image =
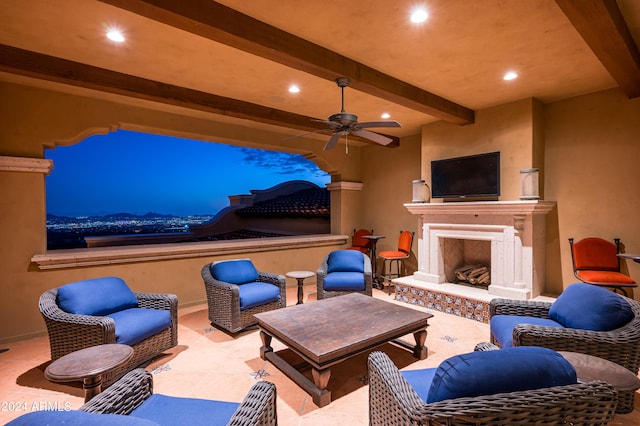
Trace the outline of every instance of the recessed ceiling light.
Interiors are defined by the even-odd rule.
[[[390,114],[386,112],[384,113],[382,113],[381,116],[382,119],[386,119],[390,118]]]
[[[428,12],[423,8],[415,8],[412,12],[410,18],[411,22],[416,23],[421,23],[425,21],[428,17]]]
[[[288,91],[291,93],[299,93],[300,91],[300,87],[294,84],[293,84],[289,87]]]
[[[116,28],[111,28],[109,29],[108,29],[106,34],[107,38],[115,42],[120,43],[125,41],[125,38],[121,30],[120,30]]]
[[[507,81],[516,79],[518,76],[517,72],[509,71],[503,77],[504,80],[508,80]]]

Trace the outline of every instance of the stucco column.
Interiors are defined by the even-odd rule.
[[[354,228],[358,227],[361,212],[363,183],[355,182],[342,181],[340,182],[333,182],[327,185],[327,189],[330,191],[331,213],[331,234],[342,234],[351,235]]]

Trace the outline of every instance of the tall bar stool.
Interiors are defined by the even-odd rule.
[[[383,269],[384,273],[381,275],[383,279],[383,287],[385,282],[388,281],[388,293],[390,296],[392,285],[391,280],[406,275],[406,266],[404,260],[410,257],[412,244],[415,232],[403,231],[401,229],[398,241],[397,250],[384,251],[379,253],[378,255],[383,261]],[[395,272],[393,272],[393,266],[395,263]]]

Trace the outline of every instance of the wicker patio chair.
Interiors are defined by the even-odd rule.
[[[381,352],[372,352],[369,357],[369,424],[373,426],[380,425],[480,425],[537,424],[607,425],[613,417],[616,404],[616,392],[611,386],[603,382],[593,382],[482,396],[457,398],[437,402],[427,403],[421,399],[387,355]]]
[[[276,286],[279,290],[279,299],[245,309],[241,309],[240,284],[233,283],[216,279],[212,273],[211,269],[215,262],[203,266],[201,272],[207,297],[208,307],[208,317],[212,324],[220,327],[232,333],[238,332],[250,326],[257,324],[257,320],[253,317],[256,314],[286,307],[286,279],[283,275],[254,270],[257,274],[252,278],[251,283],[259,282],[268,285]],[[223,262],[233,262],[238,260],[231,260]]]
[[[92,346],[117,343],[115,332],[115,323],[113,319],[106,316],[81,315],[69,313],[61,309],[57,302],[58,288],[54,288],[43,293],[39,300],[39,307],[47,328],[51,353],[51,359],[55,360],[69,353]],[[154,358],[165,351],[177,345],[178,339],[177,323],[178,324],[177,314],[178,298],[173,294],[164,294],[133,292],[138,301],[137,307],[169,311],[171,320],[170,327],[135,344],[131,345],[134,350],[134,355],[128,363],[103,375],[103,387],[107,387],[127,372]]]
[[[153,376],[143,369],[135,369],[124,376],[110,387],[83,405],[78,410],[66,411],[46,411],[32,412],[15,420],[16,425],[43,424],[47,421],[53,424],[60,424],[64,421],[74,424],[91,424],[96,422],[96,415],[105,414],[129,415],[133,413],[137,417],[113,418],[112,421],[117,424],[127,424],[129,419],[132,424],[152,424],[159,417],[169,423],[178,419],[179,424],[189,424],[194,426],[200,424],[211,424],[214,417],[221,416],[217,419],[223,421],[230,415],[227,425],[240,426],[277,426],[276,397],[276,386],[267,380],[254,383],[240,404],[190,398],[156,395],[161,397],[163,406],[160,413],[154,413],[150,408],[144,407],[136,411],[143,404],[153,398]],[[108,422],[108,418],[104,415],[104,425]],[[222,414],[218,408],[225,411]]]
[[[316,270],[317,282],[317,299],[319,300],[334,296],[343,295],[349,293],[360,293],[368,296],[372,296],[372,267],[370,258],[365,254],[360,252],[347,249],[334,251],[328,254],[324,257],[320,267]],[[346,273],[353,274],[361,274],[359,279],[363,281],[363,285],[361,290],[347,289],[329,289],[325,288],[327,276],[330,272],[330,267],[331,259],[336,255],[343,254],[350,258],[355,259],[359,262],[359,267],[362,272],[355,272],[350,268],[344,269],[351,271]]]
[[[517,324],[513,330],[513,346],[539,346],[548,348],[558,351],[579,352],[609,360],[626,368],[637,375],[640,368],[640,302],[618,295],[628,302],[634,315],[633,319],[622,327],[609,331],[597,331],[569,328],[559,328],[528,324]],[[496,298],[490,302],[489,311],[490,318],[497,315],[508,315],[525,316],[539,318],[549,318],[549,313],[552,303],[535,301],[526,301]],[[635,391],[620,392],[618,406],[618,412],[628,412],[633,410]],[[499,342],[491,335],[491,343],[499,346]]]

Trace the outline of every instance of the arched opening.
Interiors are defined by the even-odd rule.
[[[188,241],[224,234],[220,239],[239,237],[238,233],[224,232],[224,226],[212,228],[215,235],[207,234],[205,224],[221,220],[227,210],[240,210],[244,201],[244,208],[268,199],[267,189],[279,187],[272,195],[279,198],[293,193],[280,189],[285,182],[304,181],[323,190],[331,177],[303,155],[131,131],[119,130],[105,135],[93,135],[73,145],[47,149],[44,156],[54,161],[54,169],[46,181],[48,249],[88,247],[85,237],[92,237],[95,245],[120,245]],[[291,224],[301,218],[302,211],[261,212],[255,208],[241,222],[252,222],[253,232],[244,232],[244,238],[293,234],[314,228]],[[265,215],[291,221],[290,226],[280,225],[280,232],[269,232]],[[181,240],[165,234],[192,234],[196,228],[200,231]],[[112,238],[110,244],[104,244],[105,236],[128,235],[128,238]],[[229,231],[239,230],[237,222]],[[99,235],[103,243],[97,242]]]

